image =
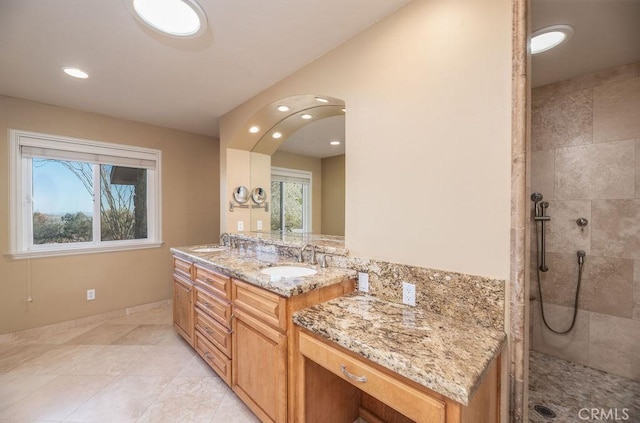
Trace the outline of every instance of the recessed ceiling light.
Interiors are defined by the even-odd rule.
[[[330,101],[326,99],[321,97],[315,97],[315,100],[322,103],[327,103]]]
[[[278,139],[282,137],[282,133],[278,132],[274,132],[272,135],[272,136],[274,139]]]
[[[249,128],[249,132],[252,133],[256,133],[261,129],[257,126],[252,126]]]
[[[336,146],[341,144],[341,142],[337,140],[332,140],[334,141],[330,141],[330,145],[332,145]]]
[[[70,76],[81,79],[86,79],[90,76],[87,73],[77,68],[67,67],[63,67],[65,68],[62,68],[65,73]]]
[[[281,112],[286,112],[290,110],[290,108],[288,106],[284,105],[279,105],[278,107],[277,105],[277,110]]]
[[[573,34],[573,28],[568,25],[553,25],[534,32],[531,37],[530,44],[530,48],[531,54],[538,54],[549,50],[570,39]]]
[[[206,31],[207,25],[207,21],[205,13],[198,3],[194,0],[126,0],[127,5],[135,17],[153,29],[168,35],[179,37],[195,37],[200,35]]]
[[[310,114],[302,114],[300,117],[305,120],[313,119],[311,118],[314,117]]]

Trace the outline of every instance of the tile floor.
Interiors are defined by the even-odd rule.
[[[529,423],[543,423],[626,422],[640,423],[640,382],[610,374],[582,365],[573,363],[531,350],[529,369]],[[540,416],[534,409],[535,404],[541,404],[550,408],[556,413],[556,417],[552,419]],[[590,410],[595,408],[594,415]],[[627,409],[626,414],[623,409]]]
[[[65,330],[16,342],[0,344],[0,423],[37,422],[97,422],[101,423],[154,422],[250,423],[259,421],[235,395],[182,339],[173,329],[171,307],[163,307],[101,322]]]

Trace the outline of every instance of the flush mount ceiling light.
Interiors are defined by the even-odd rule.
[[[310,114],[302,114],[300,117],[305,120],[313,119],[311,118],[314,117]]]
[[[278,132],[276,132],[272,134],[272,136],[274,139],[278,139],[282,137],[282,133]]]
[[[184,38],[196,37],[204,33],[207,27],[207,21],[205,13],[198,3],[194,0],[125,0],[128,7],[136,19],[155,30],[167,35]]]
[[[258,132],[259,132],[260,128],[257,126],[253,126],[249,128],[249,132],[254,134]]]
[[[64,73],[75,78],[82,79],[86,79],[90,76],[87,73],[77,68],[69,67],[63,67],[62,69]]]
[[[530,46],[531,54],[538,54],[549,50],[570,39],[573,34],[573,28],[568,25],[554,25],[535,31],[532,35],[530,41]]]
[[[279,105],[278,107],[277,105],[277,110],[281,112],[286,112],[290,110],[290,108],[288,106],[284,105]]]

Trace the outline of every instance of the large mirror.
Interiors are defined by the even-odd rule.
[[[261,232],[280,232],[290,235],[311,233],[327,235],[344,236],[345,214],[345,107],[343,102],[326,97],[327,103],[319,101],[325,97],[313,96],[312,101],[305,104],[292,102],[287,99],[271,106],[279,110],[284,110],[282,119],[263,133],[251,152],[251,189],[261,188],[265,189],[267,207],[254,205],[251,211],[251,230]]]

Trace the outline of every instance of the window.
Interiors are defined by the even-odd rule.
[[[271,230],[287,232],[311,232],[311,181],[312,177],[310,172],[273,167],[271,175]]]
[[[21,131],[10,130],[11,237],[11,256],[15,258],[44,256],[154,247],[161,245],[160,196],[160,151]]]

